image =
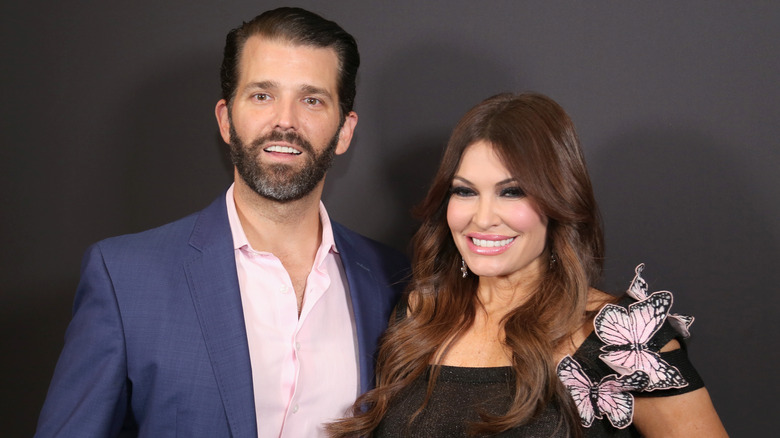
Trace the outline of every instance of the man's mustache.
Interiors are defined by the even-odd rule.
[[[300,136],[297,132],[291,131],[283,132],[275,130],[264,136],[256,139],[252,143],[252,149],[262,148],[267,143],[276,141],[277,142],[286,142],[297,146],[304,151],[310,154],[314,154],[313,148],[309,142]]]

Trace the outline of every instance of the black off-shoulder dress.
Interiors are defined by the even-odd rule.
[[[558,369],[560,379],[569,390],[582,417],[582,429],[586,437],[634,437],[640,435],[631,423],[633,412],[633,397],[662,397],[686,393],[705,386],[702,379],[689,361],[680,328],[669,320],[683,316],[670,314],[671,295],[668,291],[636,297],[625,296],[617,305],[606,305],[595,318],[593,331],[573,355],[564,359]],[[392,401],[384,418],[373,436],[385,438],[442,437],[466,437],[469,424],[478,421],[480,412],[499,416],[507,411],[514,393],[514,375],[511,367],[476,368],[442,366],[432,395],[425,408],[415,416],[425,398],[429,373],[419,378]],[[559,425],[559,408],[551,404],[528,423],[494,436],[503,437],[566,437],[570,434]],[[679,339],[681,349],[660,353],[660,349],[672,339]],[[638,267],[635,283],[641,271]]]

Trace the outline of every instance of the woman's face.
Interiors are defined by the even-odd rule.
[[[447,213],[447,220],[455,243],[471,272],[481,277],[500,277],[521,278],[527,275],[536,276],[545,265],[542,256],[546,241],[547,218],[538,211],[534,202],[526,196],[495,153],[490,143],[479,141],[467,147],[453,179]]]

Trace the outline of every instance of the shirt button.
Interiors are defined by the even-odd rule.
[[[282,285],[280,288],[280,292],[283,293],[287,293],[288,289],[288,288],[286,285]]]
[[[293,413],[297,413],[299,409],[298,403],[297,405],[296,403],[293,407],[292,411]]]
[[[295,348],[296,350],[300,350],[301,344],[298,342],[295,343]]]

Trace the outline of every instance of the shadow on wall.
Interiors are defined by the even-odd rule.
[[[383,231],[385,242],[408,242],[419,224],[411,215],[410,210],[423,199],[433,179],[452,129],[467,110],[489,96],[506,91],[516,91],[517,75],[505,69],[494,60],[485,58],[482,53],[464,51],[461,47],[449,46],[447,41],[431,41],[400,48],[384,62],[378,83],[384,86],[369,90],[376,105],[375,112],[380,122],[378,149],[383,167],[379,170],[383,185],[390,188],[388,206],[395,212],[394,218]]]
[[[734,436],[756,436],[770,429],[769,419],[756,407],[774,405],[779,386],[764,377],[772,375],[772,367],[780,358],[776,349],[766,347],[777,345],[780,331],[775,315],[780,305],[780,297],[773,293],[780,281],[776,264],[780,257],[779,244],[773,237],[776,218],[762,217],[761,189],[740,166],[739,145],[723,145],[695,131],[640,129],[619,136],[596,153],[589,165],[605,222],[607,255],[604,285],[609,292],[626,290],[638,262],[646,262],[644,274],[652,291],[667,289],[675,293],[674,311],[696,316],[689,345],[691,357],[704,379],[727,430]]]
[[[126,201],[125,210],[133,228],[142,230],[157,226],[204,208],[232,182],[232,166],[230,162],[228,146],[222,141],[214,113],[215,106],[219,98],[219,53],[193,53],[188,56],[160,64],[160,69],[128,97],[128,104],[123,107],[122,114],[116,114],[117,148],[128,153],[127,161],[123,165],[124,176],[122,197]]]
[[[107,90],[105,86],[116,87],[116,83],[100,83],[82,100],[95,110],[88,131],[77,144],[63,144],[80,163],[77,169],[70,169],[66,163],[56,163],[57,171],[75,176],[59,178],[54,193],[60,198],[51,210],[56,222],[46,215],[31,216],[26,225],[30,229],[60,228],[55,233],[63,238],[45,244],[56,257],[40,257],[40,245],[20,245],[19,260],[39,260],[25,264],[14,273],[13,294],[3,298],[0,327],[4,333],[16,333],[20,335],[3,337],[3,375],[13,376],[4,391],[5,412],[13,412],[13,417],[2,422],[7,436],[31,436],[61,349],[76,288],[79,262],[86,246],[108,236],[138,231],[161,225],[203,208],[228,186],[232,178],[226,147],[219,136],[213,110],[219,95],[219,55],[212,53],[191,53],[162,62],[137,84],[125,84],[117,90]],[[64,264],[72,265],[65,275],[57,266]],[[76,131],[85,126],[73,126]]]
[[[23,437],[33,435],[39,412],[44,400],[58,355],[63,344],[64,331],[70,318],[70,310],[77,281],[75,272],[70,278],[51,280],[43,287],[38,285],[23,287],[14,290],[15,297],[4,297],[0,312],[0,351],[4,351],[0,372],[6,377],[3,381],[3,393],[0,399],[0,422],[3,426],[3,436]]]

